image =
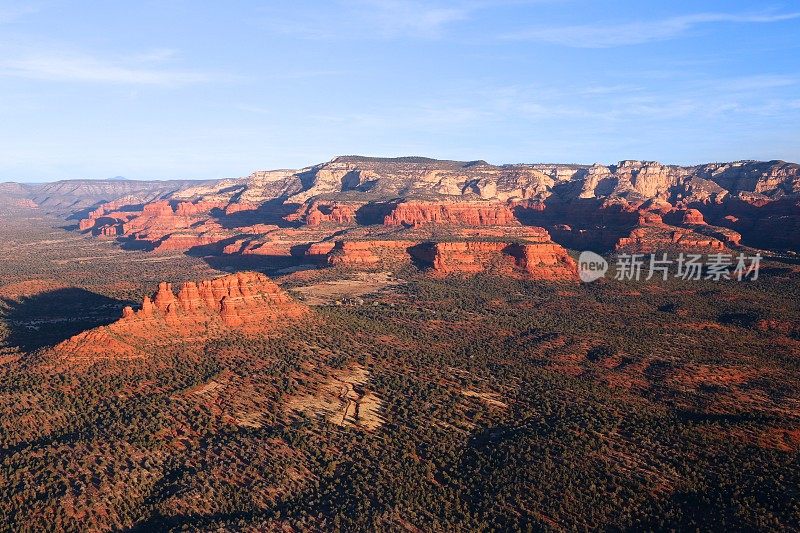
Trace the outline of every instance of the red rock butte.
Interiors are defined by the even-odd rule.
[[[111,324],[81,333],[56,346],[56,353],[72,359],[99,359],[144,357],[147,352],[146,347],[164,345],[187,340],[197,343],[230,330],[235,330],[249,334],[271,333],[311,312],[307,307],[297,302],[265,275],[252,272],[243,272],[210,280],[183,283],[176,295],[170,283],[162,282],[154,298],[144,297],[141,308],[137,312],[130,306],[125,308],[121,319]]]

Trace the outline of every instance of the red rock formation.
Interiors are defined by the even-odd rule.
[[[175,251],[185,251],[197,247],[211,245],[224,240],[227,236],[226,234],[218,235],[199,235],[188,233],[174,233],[168,235],[156,244],[154,250],[158,252]]]
[[[419,227],[444,224],[454,227],[518,227],[517,217],[526,224],[547,228],[558,243],[574,249],[612,250],[620,239],[635,239],[629,234],[639,227],[666,224],[677,227],[690,226],[694,232],[704,222],[742,234],[745,245],[776,249],[797,249],[800,241],[800,165],[781,162],[737,162],[681,167],[644,161],[622,161],[616,165],[512,165],[499,167],[480,162],[439,161],[416,158],[385,159],[345,157],[299,171],[257,172],[247,178],[181,190],[164,200],[147,203],[142,209],[132,197],[105,204],[78,223],[81,230],[105,237],[127,237],[172,249],[199,244],[188,237],[165,239],[172,234],[202,234],[205,242],[210,242],[210,233],[197,227],[211,220],[222,223],[230,237],[252,240],[232,253],[262,253],[281,246],[264,243],[257,234],[241,226],[278,221],[301,203],[301,207],[286,219],[305,223],[298,231],[327,226],[377,225]],[[282,241],[306,244],[332,238],[331,233],[300,239],[283,237]],[[49,196],[33,198],[44,207]],[[718,239],[728,243],[736,239],[729,236]],[[166,198],[168,192],[146,198]]]
[[[176,296],[170,283],[161,283],[154,298],[145,297],[139,312],[126,306],[120,320],[110,325],[82,333],[58,345],[55,349],[58,354],[73,359],[144,357],[154,345],[168,344],[191,337],[194,342],[201,342],[222,331],[232,328],[251,334],[267,333],[309,313],[309,309],[293,299],[263,274],[244,272],[210,280],[183,283]]]
[[[722,250],[726,248],[725,243],[714,237],[702,235],[687,229],[680,229],[664,225],[663,228],[639,227],[632,231],[629,236],[619,239],[615,247],[615,251],[621,251],[643,253],[649,253],[666,250],[677,249],[689,251],[698,250],[702,251],[715,250]]]
[[[229,237],[229,233],[211,218],[211,212],[216,209],[224,209],[226,202],[207,201],[195,202],[178,202],[174,209],[169,201],[164,200],[144,204],[141,213],[109,213],[104,211],[104,215],[94,219],[94,234],[112,236],[120,236],[151,243],[156,251],[186,250],[195,247],[214,243]],[[86,222],[83,226],[88,226],[91,222]]]
[[[437,242],[435,243],[425,243],[413,249],[412,253],[414,257],[423,263],[429,263],[436,274],[473,274],[487,270],[487,264],[492,258],[497,256],[507,247],[507,243],[499,242]]]
[[[663,224],[662,216],[658,213],[646,211],[639,212],[639,216],[638,225],[658,225]]]
[[[121,225],[117,224],[112,225],[107,225],[94,229],[93,233],[98,236],[107,237],[115,237],[121,235],[122,229]]]
[[[136,199],[128,197],[124,197],[119,199],[102,205],[88,214],[87,218],[80,220],[78,226],[80,231],[92,231],[93,235],[97,236],[110,237],[122,235],[122,225],[139,214],[132,210],[132,204],[137,203]]]
[[[564,248],[551,242],[541,243],[518,243],[469,241],[467,242],[446,242],[424,243],[411,249],[412,255],[423,264],[428,264],[434,273],[442,275],[457,274],[473,274],[481,272],[490,272],[540,280],[577,280],[577,265]]]
[[[681,223],[684,225],[701,225],[706,224],[705,220],[702,214],[699,210],[695,209],[686,209],[683,213]]]
[[[86,231],[93,228],[95,224],[95,220],[92,218],[88,218],[86,219],[82,219],[80,220],[78,225],[79,231]]]
[[[249,211],[257,211],[259,207],[259,204],[248,202],[237,202],[235,203],[230,203],[225,209],[225,214],[229,216],[237,213]]]
[[[366,240],[362,241],[338,241],[328,255],[328,263],[333,266],[352,266],[359,267],[377,265],[385,259],[408,260],[406,250],[417,243],[412,241],[398,240]]]
[[[189,217],[208,213],[215,209],[225,210],[227,206],[227,202],[203,201],[199,202],[179,202],[175,209],[175,215],[178,216]]]
[[[481,203],[473,202],[443,203],[439,202],[403,202],[398,204],[390,214],[385,217],[384,224],[390,226],[415,226],[429,223],[480,226],[492,225],[496,226],[519,224],[512,211],[506,204],[485,202]]]
[[[356,213],[357,205],[350,205],[337,202],[325,202],[316,200],[302,206],[294,213],[284,218],[288,221],[300,221],[309,226],[315,227],[324,224],[351,225],[356,223]]]
[[[336,245],[335,241],[322,241],[324,242],[312,243],[305,252],[306,257],[317,260],[322,259],[327,260],[327,256],[333,251]]]
[[[552,243],[535,243],[533,244],[512,244],[504,251],[516,259],[516,265],[524,271],[529,278],[540,280],[575,280],[577,276],[577,264],[562,246]]]
[[[741,194],[734,198],[726,197],[724,201],[716,203],[694,204],[703,214],[706,221],[714,225],[726,227],[740,234],[745,245],[778,250],[800,250],[800,200],[796,198],[781,198],[770,201],[768,199]]]

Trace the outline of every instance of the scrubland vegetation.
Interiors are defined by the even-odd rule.
[[[434,279],[409,271],[400,274],[407,282],[364,297],[363,304],[315,307],[315,317],[269,337],[231,336],[214,339],[202,348],[187,341],[151,351],[145,359],[78,364],[58,360],[43,346],[16,354],[0,367],[0,518],[3,530],[197,530],[243,528],[313,530],[526,531],[598,528],[632,530],[790,530],[800,527],[800,280],[791,268],[774,267],[755,282],[606,282],[587,285],[525,282],[493,277]],[[379,425],[341,424],[320,411],[290,407],[322,395],[322,385],[360,368],[367,378],[353,387],[378,398]],[[3,312],[4,339],[38,335],[8,318],[17,300],[9,297]],[[68,282],[122,302],[126,297],[105,280],[100,287]],[[105,279],[128,278],[137,263],[127,263]],[[49,323],[52,339],[66,323]],[[164,263],[162,278],[173,268]]]

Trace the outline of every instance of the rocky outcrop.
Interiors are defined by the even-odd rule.
[[[123,213],[124,217],[107,213],[98,219],[95,225],[95,233],[101,228],[109,228],[111,235],[150,244],[153,250],[161,252],[166,251],[184,251],[192,248],[217,243],[231,236],[217,221],[212,214],[217,211],[221,212],[226,208],[226,203],[209,201],[173,203],[163,200],[144,205],[140,214],[132,216],[128,213]]]
[[[319,226],[324,224],[345,225],[351,225],[356,223],[356,212],[358,205],[351,205],[334,202],[313,201],[308,204],[302,206],[294,213],[284,218],[288,221],[299,221],[309,226]]]
[[[396,267],[398,261],[406,263],[409,259],[407,250],[416,244],[412,241],[396,240],[365,240],[361,241],[337,241],[327,255],[327,263],[333,266],[362,267],[370,267],[388,261],[392,261]]]
[[[493,226],[518,224],[513,212],[507,205],[496,203],[472,203],[462,202],[452,203],[412,202],[400,202],[395,208],[384,220],[384,224],[390,226],[414,226],[426,224],[443,224],[477,226]]]
[[[512,244],[503,251],[515,258],[515,263],[530,279],[543,280],[575,280],[577,276],[577,264],[562,246],[552,243],[532,243],[527,244]]]
[[[179,251],[184,251],[200,247],[204,247],[216,244],[223,240],[227,237],[227,233],[218,234],[213,232],[209,234],[207,233],[194,234],[196,233],[172,233],[167,235],[159,241],[154,244],[154,251],[160,252]]]
[[[705,252],[722,250],[726,249],[726,244],[717,238],[697,233],[687,229],[679,229],[664,225],[659,226],[648,226],[636,228],[626,237],[620,238],[615,245],[615,251],[646,253],[669,250],[694,251],[701,251]]]
[[[702,225],[706,224],[705,220],[702,214],[699,210],[695,209],[686,209],[682,214],[681,225]]]
[[[164,316],[172,315],[182,322],[187,322],[193,327],[203,320],[211,320],[218,314],[223,317],[223,323],[229,326],[252,325],[257,330],[268,329],[270,321],[282,318],[296,318],[306,313],[306,308],[292,299],[289,295],[263,274],[248,272],[244,272],[210,280],[183,283],[176,294],[171,284],[164,282],[160,284],[151,305],[148,304],[149,298],[145,298],[141,310],[129,318],[151,318],[160,313]]]
[[[137,204],[137,198],[127,196],[110,202],[105,203],[88,213],[87,217],[80,220],[78,226],[80,231],[91,231],[93,235],[102,236],[113,236],[122,235],[122,225],[129,220],[137,216],[138,210],[143,207]]]
[[[561,281],[573,281],[577,279],[577,265],[564,248],[551,242],[545,243],[518,243],[474,241],[470,242],[437,242],[423,243],[410,249],[412,256],[424,267],[428,266],[435,275],[468,275],[484,272],[488,272],[538,280]]]
[[[436,242],[434,243],[424,243],[412,249],[412,254],[422,265],[430,265],[432,271],[438,274],[473,274],[487,270],[493,261],[499,257],[501,253],[508,245],[502,242]]]
[[[250,334],[269,333],[310,313],[307,307],[295,301],[284,291],[261,273],[243,272],[210,280],[183,283],[176,294],[171,283],[162,282],[153,298],[146,296],[139,310],[126,307],[120,320],[110,325],[82,333],[58,345],[55,350],[59,355],[73,359],[146,357],[156,347],[190,339],[194,342],[203,342],[232,328]]]
[[[329,254],[333,251],[336,246],[336,241],[322,241],[324,242],[313,243],[309,245],[304,254],[308,258],[314,260],[322,260],[327,261]]]

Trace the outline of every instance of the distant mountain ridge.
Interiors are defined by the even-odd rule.
[[[119,176],[108,180],[94,180],[88,179],[66,180],[44,183],[22,183],[8,182],[0,184],[0,208],[20,205],[24,202],[30,207],[40,207],[44,212],[66,217],[84,214],[83,211],[92,209],[104,203],[126,197],[135,203],[145,203],[170,196],[185,188],[212,183],[216,181],[182,180],[169,180],[165,181],[153,180],[131,180]]]
[[[716,251],[752,248],[789,251],[800,249],[800,165],[779,161],[745,161],[688,166],[666,165],[652,161],[623,160],[613,165],[520,164],[499,166],[480,161],[443,161],[420,157],[380,158],[360,156],[344,156],[298,170],[257,171],[245,178],[200,183],[180,189],[143,204],[126,197],[100,206],[79,222],[80,230],[164,251],[189,250],[205,254],[263,255],[369,268],[386,261],[397,265],[412,258],[442,272],[475,272],[488,268],[530,277],[548,276],[535,266],[544,263],[538,250],[552,250],[550,272],[566,253],[558,248],[649,252],[665,249]]]
[[[134,241],[157,250],[186,250],[201,246],[204,253],[293,255],[306,248],[338,256],[339,251],[360,249],[335,244],[349,240],[383,242],[399,239],[414,244],[455,239],[554,242],[568,248],[604,251],[619,249],[654,250],[664,247],[717,250],[744,246],[791,251],[800,249],[800,165],[781,161],[743,161],[686,166],[667,165],[652,161],[624,160],[612,165],[542,164],[493,165],[482,161],[444,161],[421,157],[382,158],[351,155],[297,170],[259,170],[244,178],[201,181],[67,181],[36,185],[2,184],[19,205],[80,218],[79,229],[100,236]],[[521,231],[519,226],[532,227],[532,235]],[[377,256],[373,255],[358,260],[373,262]]]

